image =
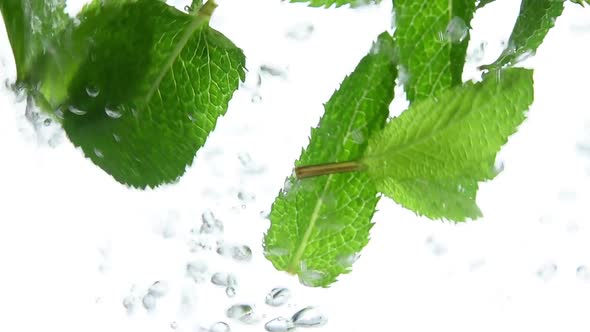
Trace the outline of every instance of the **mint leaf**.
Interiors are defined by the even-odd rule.
[[[571,2],[579,5],[583,7],[586,5],[584,4],[586,4],[590,5],[590,0],[570,0]]]
[[[270,216],[271,226],[265,237],[265,255],[277,269],[297,274],[303,283],[310,286],[326,286],[335,281],[338,275],[348,272],[357,254],[368,243],[371,221],[378,199],[376,190],[365,172],[336,174],[302,180],[280,192],[272,207]],[[325,113],[317,128],[313,129],[309,145],[295,165],[306,165],[336,160],[358,159],[364,152],[370,134],[382,128],[388,115],[388,108],[393,96],[396,66],[393,60],[394,47],[392,37],[383,32],[379,37],[371,52],[362,59],[352,74],[343,81],[340,89],[336,91],[325,106]]]
[[[506,48],[498,59],[491,65],[482,66],[482,69],[486,69],[495,70],[506,65],[510,66],[535,53],[537,49],[541,44],[549,30],[554,26],[556,20],[562,13],[564,6],[564,0],[522,0],[519,14]]]
[[[17,69],[17,81],[23,81],[27,79],[37,58],[45,53],[51,54],[54,49],[59,47],[59,45],[55,45],[56,39],[65,29],[71,26],[73,20],[64,12],[66,5],[64,0],[30,0],[26,1],[8,0],[0,0],[0,11],[3,17],[9,39],[13,52]]]
[[[65,35],[63,44],[68,46],[59,50],[58,62],[54,57],[47,58],[39,71],[43,73],[40,91],[63,118],[63,126],[70,140],[84,151],[85,155],[120,182],[137,187],[155,186],[176,180],[192,162],[196,152],[205,142],[208,135],[214,128],[218,117],[224,114],[231,98],[244,74],[245,59],[242,51],[223,35],[208,26],[209,15],[214,6],[210,1],[198,13],[190,15],[177,10],[160,1],[140,0],[136,1],[113,1],[102,3],[98,1],[85,8],[80,17],[80,25],[69,35]]]
[[[376,4],[381,2],[381,0],[290,0],[290,2],[295,3],[299,3],[304,2],[309,3],[310,6],[315,7],[323,7],[327,8],[335,4],[335,7],[339,7],[345,5],[350,5],[350,7],[358,7],[371,4]]]
[[[496,0],[480,0],[477,4],[477,9],[478,9],[482,8],[491,3],[495,1]]]
[[[522,69],[509,69],[492,75],[487,75],[481,83],[469,83],[448,90],[412,105],[409,109],[387,124],[384,130],[370,139],[365,157],[361,160],[379,190],[403,206],[432,219],[444,218],[458,221],[481,216],[475,202],[478,181],[492,179],[496,175],[493,169],[496,154],[525,118],[525,112],[533,100],[533,71]]]
[[[405,86],[408,99],[412,102],[426,98],[432,94],[462,82],[462,74],[467,46],[469,39],[469,25],[475,9],[475,0],[395,0],[394,5],[396,16],[396,26],[395,37],[396,43],[399,47],[399,62],[407,72],[408,77]]]

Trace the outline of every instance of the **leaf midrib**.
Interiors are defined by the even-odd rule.
[[[328,192],[329,188],[335,174],[331,174],[327,176],[325,184],[314,207],[309,223],[305,231],[304,235],[296,252],[287,266],[286,271],[294,274],[298,272],[299,268],[298,266],[308,244],[309,244],[312,233],[318,220],[325,196]],[[356,103],[355,108],[347,129],[343,138],[343,144],[338,145],[335,155],[339,155],[344,145],[344,142],[350,133],[351,133],[352,127],[360,111],[359,112],[360,105],[365,98],[370,89],[364,89],[362,94]],[[375,75],[375,70],[373,67],[369,76],[368,74],[368,82],[372,82],[373,78]],[[297,225],[299,215],[297,215],[296,223]]]

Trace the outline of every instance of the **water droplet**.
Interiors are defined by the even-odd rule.
[[[212,324],[209,329],[210,332],[230,332],[231,330],[228,324],[224,322],[217,322],[213,324]]]
[[[265,324],[265,330],[269,332],[286,332],[292,330],[295,326],[293,322],[289,319],[282,317],[278,317],[276,318],[271,320]]]
[[[46,118],[43,122],[44,125],[46,126],[50,126],[52,124],[52,120],[50,118]]]
[[[94,148],[94,154],[99,158],[104,158],[104,155],[101,150],[100,150],[96,148]]]
[[[590,281],[590,270],[587,266],[583,265],[580,265],[576,270],[576,274],[578,279],[586,281]]]
[[[290,299],[291,295],[291,293],[289,289],[285,288],[273,288],[267,295],[265,301],[266,304],[275,307],[283,305]]]
[[[86,87],[86,92],[88,96],[92,98],[96,98],[100,93],[100,89],[96,86],[92,85],[88,85],[90,86]]]
[[[148,290],[148,294],[150,294],[156,297],[161,297],[167,294],[169,288],[167,283],[162,281],[156,281],[150,286]]]
[[[73,106],[69,106],[68,109],[70,113],[80,116],[85,115],[87,112],[83,110],[77,108]]]
[[[352,141],[357,144],[361,144],[365,143],[366,139],[364,134],[360,129],[356,129],[352,131],[351,136]]]
[[[134,312],[136,299],[134,296],[130,295],[128,296],[127,296],[123,299],[122,303],[128,314],[130,314]]]
[[[121,140],[119,135],[115,134],[113,134],[113,137],[116,142],[120,142]]]
[[[118,119],[122,116],[122,112],[108,107],[105,107],[105,112],[109,117],[114,119]]]
[[[252,252],[249,246],[243,245],[235,245],[237,246],[229,245],[225,245],[221,244],[217,249],[217,253],[223,256],[228,256],[232,257],[235,261],[247,262],[251,260],[252,256]]]
[[[156,304],[156,297],[152,294],[149,293],[145,295],[142,300],[143,307],[147,310],[152,310],[155,308]]]
[[[197,120],[196,117],[189,113],[188,115],[187,115],[190,121],[194,123],[198,121]]]
[[[191,12],[191,6],[187,5],[184,6],[184,11],[188,13]]]
[[[549,281],[550,280],[556,275],[557,271],[557,265],[553,263],[545,263],[538,269],[536,273],[538,277],[545,281]]]
[[[459,17],[453,17],[449,23],[446,29],[445,39],[452,43],[459,43],[463,41],[467,37],[468,33],[468,28],[464,20]]]
[[[233,287],[227,287],[225,291],[227,296],[231,298],[235,297],[236,293],[236,289]]]
[[[253,95],[251,99],[251,102],[257,104],[261,102],[262,102],[262,98],[260,94],[257,93]]]
[[[399,65],[398,72],[398,78],[397,76],[398,84],[405,86],[409,81],[410,77],[410,75],[408,70],[405,66]]]
[[[292,316],[292,321],[296,327],[316,327],[321,326],[327,323],[327,318],[323,315],[321,313],[317,308],[309,306],[299,311]]]
[[[269,76],[283,77],[287,76],[287,69],[285,68],[280,68],[270,65],[264,64],[260,66],[260,72],[266,74],[271,75]]]
[[[223,233],[224,229],[223,223],[218,219],[215,216],[210,209],[206,211],[201,214],[202,224],[200,230],[200,234],[216,234]]]
[[[176,321],[172,321],[170,324],[171,329],[177,329],[178,325]]]
[[[217,272],[212,275],[211,280],[211,281],[214,285],[226,287],[231,286],[236,286],[237,284],[237,280],[235,276],[231,273],[219,272]]]
[[[294,40],[301,41],[306,40],[310,38],[314,30],[314,26],[310,23],[301,23],[294,26],[287,32],[286,37]]]
[[[245,323],[251,323],[255,320],[254,315],[254,309],[251,305],[243,304],[237,304],[232,306],[226,310],[226,317],[233,319],[238,320]]]

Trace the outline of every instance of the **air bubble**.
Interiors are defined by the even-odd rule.
[[[235,297],[236,293],[236,288],[234,287],[227,287],[225,291],[227,296],[230,298],[231,298]]]
[[[353,130],[351,134],[351,138],[353,142],[360,145],[361,144],[365,143],[366,139],[364,133],[359,129],[355,129],[357,130]]]
[[[100,93],[100,89],[97,87],[93,85],[89,85],[91,86],[86,87],[86,92],[88,96],[92,98],[96,98]]]
[[[132,314],[135,309],[136,298],[134,296],[130,295],[123,299],[122,303],[128,314]]]
[[[265,330],[269,332],[286,332],[292,330],[295,326],[293,322],[289,319],[282,317],[278,317],[276,318],[271,320],[265,324]]]
[[[69,106],[68,109],[71,113],[76,115],[81,116],[87,114],[87,112],[83,110],[77,108],[73,106]]]
[[[226,310],[226,315],[228,318],[237,320],[246,323],[254,323],[256,320],[254,316],[254,310],[253,306],[245,304],[237,304],[232,306]]]
[[[452,43],[459,43],[463,41],[467,37],[468,33],[468,28],[464,20],[459,17],[453,17],[449,23],[446,29],[445,39]]]
[[[200,229],[200,234],[216,234],[223,233],[224,229],[224,225],[220,220],[216,218],[212,211],[208,210],[203,212],[201,216],[202,222]]]
[[[209,331],[210,332],[230,332],[231,330],[228,324],[224,322],[217,322],[210,326]]]
[[[265,301],[266,304],[274,307],[281,306],[288,302],[291,296],[291,293],[289,289],[285,288],[273,288],[267,295]]]
[[[296,327],[317,327],[325,325],[327,323],[327,319],[317,308],[309,306],[299,311],[293,315],[291,319]]]
[[[231,286],[236,286],[237,284],[237,280],[234,274],[221,272],[217,272],[212,275],[211,279],[211,283],[215,284],[214,285],[226,287]]]
[[[586,281],[590,281],[590,270],[587,266],[583,265],[580,265],[576,270],[576,275],[578,279]]]
[[[94,154],[99,158],[104,158],[104,155],[101,150],[100,150],[96,148],[94,150]]]
[[[228,256],[232,258],[237,261],[243,262],[247,262],[251,260],[252,256],[252,251],[249,246],[243,245],[220,245],[217,249],[217,253],[223,256]]]
[[[152,310],[155,308],[156,304],[156,297],[152,294],[149,293],[145,295],[142,300],[143,307],[147,310]]]
[[[122,116],[122,112],[118,111],[108,107],[105,107],[105,112],[109,117],[114,119],[118,119]]]
[[[294,40],[301,41],[306,40],[310,38],[314,31],[314,27],[312,24],[308,23],[301,23],[292,27],[286,34],[287,38],[293,39]]]

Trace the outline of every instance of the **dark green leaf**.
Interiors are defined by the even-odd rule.
[[[273,205],[270,216],[271,226],[265,238],[265,254],[277,269],[297,274],[304,284],[312,286],[326,286],[335,281],[338,275],[348,272],[357,254],[368,242],[372,216],[378,199],[375,187],[369,180],[366,173],[356,173],[336,174],[302,180],[281,192]],[[295,165],[307,165],[333,161],[357,159],[364,153],[369,135],[382,128],[388,115],[388,107],[392,99],[397,65],[393,62],[394,50],[392,37],[385,33],[379,37],[370,54],[364,57],[351,75],[344,80],[339,90],[335,92],[325,107],[325,113],[317,128],[313,129],[309,145]]]
[[[485,69],[494,70],[507,65],[512,65],[535,53],[537,49],[541,44],[549,30],[554,26],[556,20],[562,13],[564,6],[564,0],[522,0],[520,12],[514,27],[507,46],[499,58],[493,64],[481,67]]]

